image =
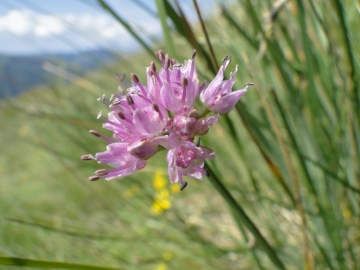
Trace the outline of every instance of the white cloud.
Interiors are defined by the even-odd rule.
[[[37,37],[46,37],[52,35],[58,35],[67,34],[67,32],[76,31],[79,29],[86,32],[95,33],[106,38],[112,38],[117,34],[124,32],[121,26],[109,17],[105,15],[89,14],[66,14],[58,17],[53,15],[38,14],[32,11],[24,10],[12,10],[0,18],[0,32],[7,31],[17,36],[26,35],[33,35]]]
[[[27,42],[32,40],[39,44],[51,44],[58,43],[56,47],[63,46],[65,51],[75,47],[78,50],[88,49],[96,47],[117,48],[132,48],[135,44],[134,40],[124,27],[107,14],[101,13],[87,13],[79,14],[75,13],[57,14],[59,16],[38,13],[30,10],[12,10],[0,17],[0,51],[1,49],[1,40],[7,36],[12,35]],[[146,35],[157,36],[161,35],[161,30],[159,22],[155,19],[150,20],[139,20],[131,25],[141,33]]]
[[[27,11],[16,10],[12,10],[5,14],[4,16],[0,17],[0,32],[4,31],[8,31],[13,34],[16,35],[22,35],[27,34],[30,30],[31,28],[28,13]]]
[[[63,23],[57,18],[53,16],[47,15],[41,15],[37,17],[36,22],[33,26],[33,32],[36,36],[41,37],[45,37],[51,35],[59,35],[64,33],[65,31],[65,27]]]

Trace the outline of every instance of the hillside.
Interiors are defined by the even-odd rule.
[[[43,64],[47,62],[60,67],[68,71],[77,75],[82,75],[89,71],[99,68],[104,65],[112,62],[117,58],[114,53],[107,51],[90,51],[86,52],[73,54],[54,54],[44,55],[22,56],[18,56],[0,55],[0,98],[12,96],[15,96],[27,90],[36,86],[46,84],[52,81],[55,77],[54,75],[43,69]]]

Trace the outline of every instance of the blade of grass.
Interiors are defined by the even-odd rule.
[[[240,218],[242,223],[246,226],[255,237],[257,242],[267,254],[274,265],[280,269],[285,269],[285,267],[281,260],[277,256],[276,252],[262,235],[259,230],[256,226],[248,216],[240,205],[236,201],[220,180],[211,169],[209,166],[205,165],[210,175],[209,177],[210,181],[219,192],[236,214]]]
[[[265,161],[275,178],[283,188],[286,193],[293,204],[295,205],[295,200],[280,171],[278,166],[274,163],[268,153],[264,149],[265,147],[259,142],[266,142],[266,139],[262,133],[256,125],[251,125],[250,123],[254,122],[250,117],[249,113],[245,106],[239,102],[235,107],[235,109],[242,122],[249,133],[253,142],[254,142],[260,152],[261,155]]]
[[[339,177],[337,173],[334,172],[330,169],[326,167],[322,164],[319,162],[313,160],[309,157],[304,155],[301,157],[308,161],[317,166],[320,168],[332,178],[329,179],[335,179],[333,180],[341,184],[346,188],[350,189],[352,191],[360,194],[360,189],[357,188],[348,183],[345,178],[343,178]]]
[[[343,3],[339,0],[333,0],[332,2],[335,7],[335,9],[339,18],[341,30],[340,32],[341,32],[345,45],[346,52],[347,56],[350,66],[350,71],[349,71],[351,79],[353,84],[350,90],[355,107],[356,105],[359,109],[360,108],[359,89],[359,85],[358,77],[356,74],[355,58],[351,48],[350,33],[346,24]]]
[[[165,40],[166,46],[168,51],[171,56],[172,57],[176,59],[177,57],[175,48],[171,34],[171,32],[166,20],[167,18],[166,10],[165,5],[165,1],[161,0],[155,0],[158,11],[158,14],[161,24]]]
[[[107,267],[97,266],[78,264],[70,263],[66,263],[51,261],[36,260],[30,259],[25,259],[16,257],[12,257],[0,256],[0,265],[8,265],[24,267],[43,268],[69,269],[74,269],[95,270],[120,270],[120,268]]]
[[[250,16],[249,16],[256,30],[260,32],[268,47],[273,60],[276,65],[287,88],[291,93],[289,96],[292,99],[294,106],[298,107],[301,101],[298,96],[294,82],[290,75],[288,71],[288,63],[285,58],[281,49],[281,45],[276,41],[274,42],[268,38],[263,28],[260,20],[258,16],[251,0],[245,0],[245,6]]]
[[[320,215],[323,221],[323,226],[325,227],[327,235],[331,240],[334,248],[337,253],[337,257],[341,265],[344,266],[344,259],[343,254],[341,250],[340,240],[338,235],[334,235],[334,232],[331,227],[328,221],[329,219],[330,211],[326,210],[323,204],[320,200],[320,196],[312,180],[312,177],[308,167],[305,162],[305,159],[302,158],[303,155],[294,133],[289,123],[289,121],[275,91],[273,90],[270,92],[280,113],[282,119],[288,134],[291,142],[298,157],[299,162],[304,173],[310,191],[313,195],[316,205],[319,209]]]
[[[149,54],[153,57],[153,51],[139,35],[133,30],[131,26],[114,11],[104,0],[97,0],[97,1],[101,7],[112,15],[120,24],[124,26],[127,31],[138,41]]]
[[[243,237],[247,243],[249,242],[249,238],[247,235],[240,218],[239,217],[239,216],[235,214],[237,213],[233,213],[233,214],[235,221],[237,224]],[[255,251],[254,247],[249,247],[250,251],[255,262],[259,270],[265,270],[263,266],[261,264],[259,256],[256,253],[256,249]],[[233,210],[232,212],[234,212]]]
[[[180,17],[168,1],[164,1],[164,5],[165,7],[166,13],[168,16],[172,21],[178,33],[183,36],[186,37],[186,36],[189,32],[182,20],[181,16],[183,15],[181,10],[176,1],[175,2],[179,11],[181,15]],[[190,33],[190,34],[194,34],[192,33]]]
[[[141,1],[139,0],[134,0],[132,1],[145,11],[149,14],[154,18],[156,19],[158,18],[158,14],[157,13],[153,11]]]
[[[177,0],[174,1],[180,14],[180,18],[183,26],[184,32],[179,32],[180,34],[183,33],[183,37],[192,45],[197,52],[198,55],[205,60],[208,69],[212,74],[216,74],[217,70],[215,69],[209,56],[202,46],[200,45],[195,36],[186,17],[182,11],[182,10]],[[170,13],[168,12],[170,18],[172,18],[171,15],[175,17],[176,12],[172,12]],[[169,4],[167,8],[173,8]]]
[[[297,0],[298,12],[298,16],[299,24],[301,32],[301,38],[306,58],[306,70],[305,68],[306,79],[308,80],[309,84],[306,90],[307,102],[306,102],[313,114],[314,114],[311,120],[315,120],[317,115],[320,110],[316,110],[320,106],[318,98],[316,94],[315,84],[314,79],[314,75],[316,75],[314,72],[314,58],[311,50],[311,46],[313,46],[309,40],[309,36],[307,32],[307,27],[305,9],[301,0]]]
[[[216,58],[207,32],[205,25],[200,12],[199,7],[196,0],[193,0],[193,4],[195,8],[198,18],[201,27],[204,34],[207,46],[209,51],[210,51],[210,55],[212,63],[213,66],[215,70],[219,70],[219,67],[216,61]]]
[[[278,141],[292,182],[294,190],[294,194],[295,204],[301,218],[301,227],[303,238],[303,243],[304,247],[303,252],[305,265],[305,269],[313,269],[313,263],[311,260],[312,257],[309,249],[309,245],[306,230],[307,232],[306,225],[306,221],[303,204],[302,205],[300,190],[300,186],[295,169],[291,161],[290,155],[286,147],[285,141],[275,118],[274,114],[266,97],[260,87],[255,87],[257,88],[263,103],[268,114],[269,119],[275,132]]]
[[[258,50],[259,44],[259,42],[255,39],[250,36],[246,31],[237,24],[235,20],[232,16],[227,10],[224,5],[221,5],[220,8],[221,8],[222,16],[228,21],[229,25],[233,26],[242,37],[256,50]]]
[[[99,235],[80,233],[74,231],[59,229],[52,227],[52,226],[35,223],[21,220],[13,218],[10,218],[4,217],[5,220],[16,223],[41,229],[70,236],[75,237],[85,238],[92,239],[101,240],[105,240],[120,241],[125,239],[122,237],[110,236],[103,235]],[[130,240],[134,240],[136,239],[132,239]]]
[[[335,270],[335,269],[332,264],[330,259],[326,253],[326,251],[319,242],[318,243],[317,237],[318,236],[314,235],[313,240],[314,240],[316,245],[320,251],[320,252],[322,255],[325,261],[329,268],[329,269],[334,270]]]

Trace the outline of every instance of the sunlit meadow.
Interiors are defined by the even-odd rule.
[[[2,129],[0,136],[2,144],[0,159],[1,192],[0,203],[0,263],[5,270],[20,267],[82,269],[360,269],[359,195],[360,191],[360,83],[359,78],[360,36],[357,29],[360,24],[359,4],[356,0],[262,1],[239,0],[218,6],[218,13],[209,18],[199,10],[197,23],[190,23],[179,1],[155,0],[165,40],[150,45],[102,0],[99,4],[132,34],[144,49],[134,54],[122,54],[117,63],[79,78],[60,77],[50,85],[29,91],[17,98],[2,100],[0,105]],[[80,161],[80,155],[104,151],[107,143],[89,134],[89,130],[95,129],[111,138],[112,132],[103,129],[97,114],[107,109],[97,99],[104,94],[109,98],[120,86],[114,75],[136,73],[142,83],[146,83],[145,70],[156,58],[153,52],[161,49],[183,64],[195,48],[199,80],[211,81],[221,65],[224,56],[231,56],[231,62],[225,73],[227,79],[238,64],[233,90],[241,89],[248,83],[253,84],[231,112],[214,124],[200,142],[215,151],[216,158],[209,160],[205,167],[211,175],[200,180],[184,177],[189,185],[180,192],[180,184],[170,184],[165,151],[161,151],[151,158],[144,169],[121,179],[88,181],[87,177],[105,166],[91,161]],[[193,10],[198,9],[195,0]]]

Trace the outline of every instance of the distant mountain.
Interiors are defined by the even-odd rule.
[[[27,56],[18,56],[0,55],[0,98],[12,96],[15,96],[35,86],[48,83],[55,78],[55,76],[43,69],[43,64],[47,62],[60,67],[76,75],[80,76],[89,71],[110,63],[117,59],[116,55],[107,51],[91,51],[75,54],[58,54]]]

